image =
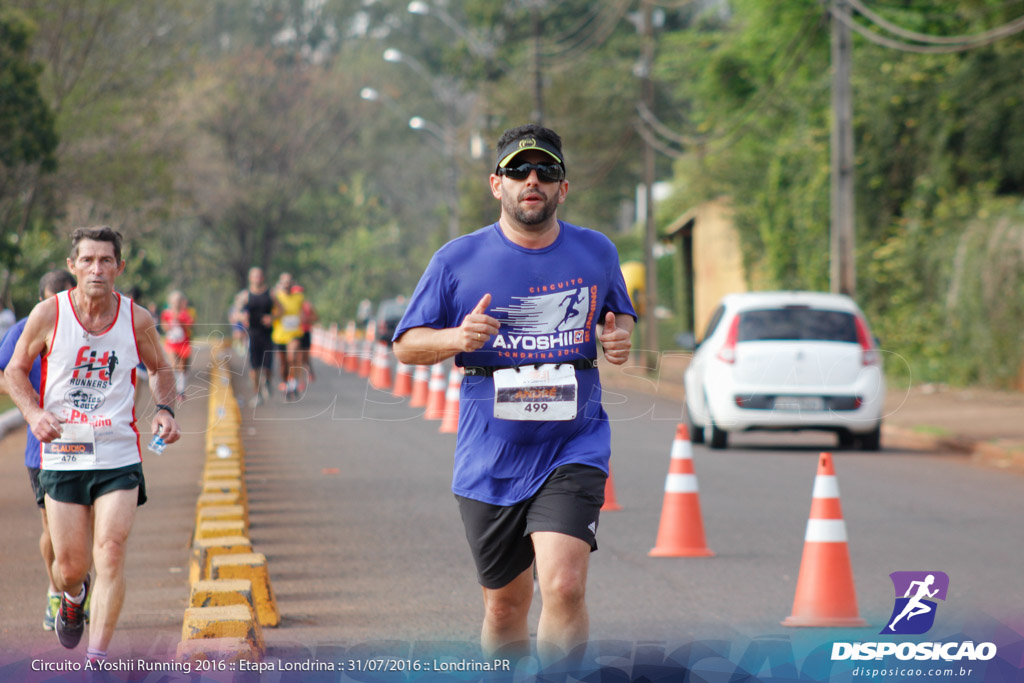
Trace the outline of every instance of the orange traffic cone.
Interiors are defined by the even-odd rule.
[[[715,555],[706,545],[698,493],[698,484],[693,465],[692,450],[688,429],[685,424],[678,424],[672,447],[669,472],[666,479],[662,513],[655,547],[648,554],[652,557],[711,557]]]
[[[371,386],[379,390],[388,390],[392,388],[392,377],[388,355],[388,347],[386,342],[380,340],[375,343],[371,366],[370,381]]]
[[[342,368],[344,364],[346,355],[344,339],[338,329],[336,324],[333,324],[328,334],[331,348],[330,355],[328,359],[332,367]]]
[[[611,465],[609,463],[609,473],[607,478],[605,488],[604,503],[600,510],[603,511],[618,511],[623,509],[619,504],[616,497]]]
[[[455,434],[458,430],[458,425],[460,405],[460,392],[463,373],[463,368],[453,366],[449,376],[448,386],[445,397],[445,406],[441,424],[439,428],[439,433],[448,433]]]
[[[413,380],[412,391],[409,404],[410,407],[424,407],[427,405],[429,377],[430,369],[426,366],[418,365],[415,370]]]
[[[446,387],[443,366],[440,362],[432,366],[430,378],[428,386],[428,395],[426,409],[423,417],[428,420],[437,420],[443,417],[446,399]]]
[[[858,627],[868,625],[859,615],[847,542],[847,533],[841,510],[838,485],[830,453],[821,453],[812,496],[812,502],[792,613],[781,625],[793,627]]]
[[[362,348],[358,371],[358,376],[362,378],[368,378],[372,369],[372,362],[374,350],[374,342],[376,334],[376,328],[375,321],[371,320],[367,325],[365,336]]]
[[[343,368],[346,372],[355,373],[359,371],[359,361],[357,332],[356,327],[354,322],[350,321],[346,328],[345,355]]]
[[[401,397],[410,396],[412,393],[412,367],[400,362],[396,362],[396,375],[393,392],[393,395]]]
[[[323,357],[323,349],[324,339],[322,329],[318,326],[314,326],[310,332],[311,342],[309,352],[311,358],[319,360]]]

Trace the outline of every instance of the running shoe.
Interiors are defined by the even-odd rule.
[[[48,594],[47,599],[47,606],[44,613],[43,626],[44,630],[50,631],[54,630],[54,623],[55,617],[60,608],[61,598],[61,594]]]
[[[66,596],[62,596],[60,608],[55,618],[55,629],[58,639],[62,646],[68,649],[74,649],[80,641],[84,632],[85,624],[85,603],[88,598],[90,583],[90,578],[87,574],[84,583],[85,598],[82,604],[76,604],[67,599]]]

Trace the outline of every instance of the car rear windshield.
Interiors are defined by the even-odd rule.
[[[815,309],[804,307],[786,307],[782,308],[746,311],[741,314],[738,335],[738,342],[774,340],[807,340],[857,343],[856,323],[853,315],[846,312]]]

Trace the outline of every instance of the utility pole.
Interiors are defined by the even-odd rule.
[[[534,81],[533,85],[534,97],[534,110],[532,115],[533,122],[539,125],[543,125],[543,84],[542,61],[542,33],[543,29],[541,15],[542,0],[532,0],[530,4],[532,17],[532,25],[534,37],[533,51],[534,63]]]
[[[832,0],[832,31],[831,54],[833,70],[832,97],[833,118],[831,136],[831,174],[830,287],[832,292],[855,296],[856,286],[854,212],[854,146],[852,126],[852,93],[850,80],[852,64],[852,49],[850,29],[835,16],[839,13],[849,17],[849,6],[847,0]]]
[[[656,239],[656,230],[653,201],[653,187],[655,180],[655,149],[645,141],[643,150],[644,160],[645,223],[644,230],[644,264],[645,270],[644,323],[645,366],[652,373],[656,370],[658,363],[658,343],[655,310],[657,303],[657,270],[653,252]],[[654,86],[652,75],[655,47],[653,19],[653,0],[644,0],[642,12],[643,20],[642,93],[643,102],[649,110],[654,111]]]

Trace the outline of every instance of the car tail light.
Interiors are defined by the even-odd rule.
[[[717,355],[719,359],[727,363],[732,364],[736,362],[736,348],[738,337],[740,319],[738,314],[732,321],[724,343]]]
[[[877,365],[879,361],[879,355],[874,346],[871,336],[863,319],[856,315],[855,320],[857,338],[858,342],[862,349],[862,365],[869,366]]]

